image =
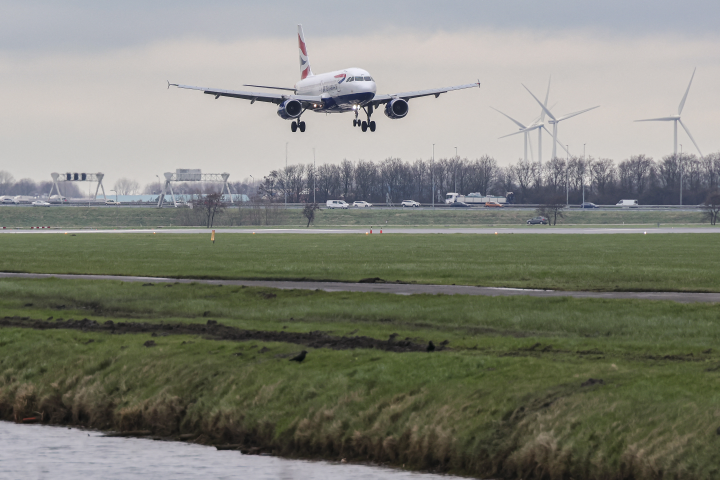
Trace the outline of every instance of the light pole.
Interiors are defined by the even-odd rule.
[[[434,182],[434,149],[435,145],[433,142],[432,159],[431,166],[432,172],[431,170],[432,176],[432,207],[434,210],[434,199],[435,195]]]
[[[284,183],[285,203],[285,208],[287,208],[287,184],[286,186],[287,180],[287,172],[288,152],[288,143],[290,142],[286,142],[286,166],[284,174],[285,180],[284,178]]]
[[[680,157],[678,161],[678,165],[680,172],[680,198],[679,203],[681,207],[682,205],[683,182],[683,168],[682,161],[683,157],[682,148],[682,144],[680,144]]]
[[[317,203],[316,202],[316,173],[317,175],[316,169],[315,148],[313,148],[313,204]]]
[[[569,145],[566,145],[566,204],[569,208],[569,178],[568,174],[569,164]]]
[[[585,162],[586,158],[586,144],[583,144],[583,168],[582,185],[583,189],[582,193],[583,197],[583,204],[585,203],[584,188],[585,170],[586,166]]]
[[[454,189],[455,193],[457,193],[457,165],[456,168],[455,169],[454,176]],[[459,158],[457,152],[457,148],[455,145],[456,157],[456,166]]]
[[[252,180],[250,193],[252,194],[252,192],[254,188],[254,177],[252,175],[248,175],[250,176]]]

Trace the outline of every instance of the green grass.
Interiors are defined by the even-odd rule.
[[[47,226],[64,228],[79,227],[97,228],[108,227],[144,227],[205,225],[198,211],[185,208],[141,208],[96,206],[92,207],[62,207],[41,208],[33,207],[0,207],[0,226],[15,227]],[[374,209],[322,210],[316,213],[315,226],[375,226],[448,225],[461,226],[490,225],[524,225],[527,219],[535,216],[534,210],[494,209],[473,208],[468,210],[451,208],[415,210],[389,210],[374,207]],[[647,225],[700,223],[704,221],[701,213],[692,211],[643,211],[629,210],[568,211],[558,224],[595,224],[643,224]],[[305,226],[306,222],[299,209],[285,209],[281,206],[269,210],[231,207],[217,216],[215,226],[239,226],[262,225]]]
[[[720,259],[713,253],[717,248],[717,237],[710,234],[588,235],[322,235],[225,234],[218,232],[214,246],[206,234],[146,234],[0,235],[0,271],[17,272],[163,276],[188,278],[303,279],[347,281],[355,282],[364,278],[378,277],[388,281],[577,290],[618,291],[720,291]]]
[[[301,346],[279,343],[213,341],[200,337],[178,336],[154,337],[158,347],[143,347],[150,334],[127,335],[0,328],[0,413],[4,418],[44,411],[57,423],[77,423],[97,428],[148,429],[162,436],[196,432],[205,443],[242,443],[265,447],[285,456],[382,462],[414,469],[432,469],[487,478],[573,478],[594,479],[717,478],[716,450],[720,446],[717,383],[720,379],[720,321],[715,305],[641,301],[381,295],[277,290],[271,299],[263,289],[176,284],[171,287],[112,282],[0,279],[0,316],[156,322],[204,322],[209,318],[240,328],[365,335],[385,339],[391,332],[422,342],[448,339],[451,350],[433,353],[390,353],[368,350],[336,351],[312,348],[304,364],[289,363],[284,355],[299,351]],[[604,385],[580,387],[587,378],[603,379]]]

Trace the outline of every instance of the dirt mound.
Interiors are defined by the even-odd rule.
[[[401,353],[406,352],[424,352],[426,347],[408,339],[396,341],[393,337],[386,341],[364,336],[333,336],[321,331],[305,333],[274,331],[244,330],[223,325],[211,319],[206,324],[186,323],[160,323],[162,324],[105,321],[102,325],[96,321],[87,319],[77,320],[70,319],[66,321],[62,319],[47,321],[25,317],[4,317],[0,322],[0,326],[40,329],[70,329],[88,332],[97,332],[117,334],[130,333],[151,333],[158,337],[174,334],[179,335],[201,335],[209,339],[220,340],[281,342],[297,344],[313,348],[327,348],[337,350],[343,350],[361,348]],[[443,346],[438,346],[436,350],[442,350]]]

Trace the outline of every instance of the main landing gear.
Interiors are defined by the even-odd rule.
[[[299,128],[300,132],[305,132],[306,126],[306,125],[304,121],[293,121],[291,124],[291,130],[294,134]]]
[[[375,132],[376,128],[376,124],[375,121],[371,121],[371,116],[373,112],[373,105],[368,105],[367,109],[363,107],[367,115],[367,121],[361,121],[357,119],[360,110],[355,110],[355,118],[353,121],[353,127],[361,127],[362,132],[366,132],[369,128],[371,132]]]

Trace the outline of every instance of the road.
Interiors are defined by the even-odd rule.
[[[235,280],[179,279],[156,277],[97,275],[41,274],[25,273],[0,273],[0,278],[28,278],[32,279],[53,278],[75,280],[109,280],[127,282],[158,283],[194,283],[214,285],[261,287],[284,289],[319,290],[330,292],[357,292],[405,295],[430,294],[488,296],[494,297],[499,296],[564,297],[602,299],[624,299],[673,301],[683,303],[720,303],[720,293],[668,292],[592,292],[483,287],[455,285],[436,285],[377,283],[362,283],[279,281]]]
[[[706,227],[659,227],[637,228],[607,227],[551,227],[538,225],[529,227],[456,227],[452,228],[428,227],[409,228],[405,227],[382,227],[383,234],[655,234],[720,233],[720,228]],[[211,229],[203,228],[160,228],[158,229],[18,229],[0,229],[0,233],[7,234],[52,234],[133,233],[178,234],[209,234]],[[232,233],[239,234],[365,234],[370,232],[368,228],[258,228],[254,230],[250,228],[215,228],[217,235]],[[373,234],[380,234],[380,227],[373,227]]]

